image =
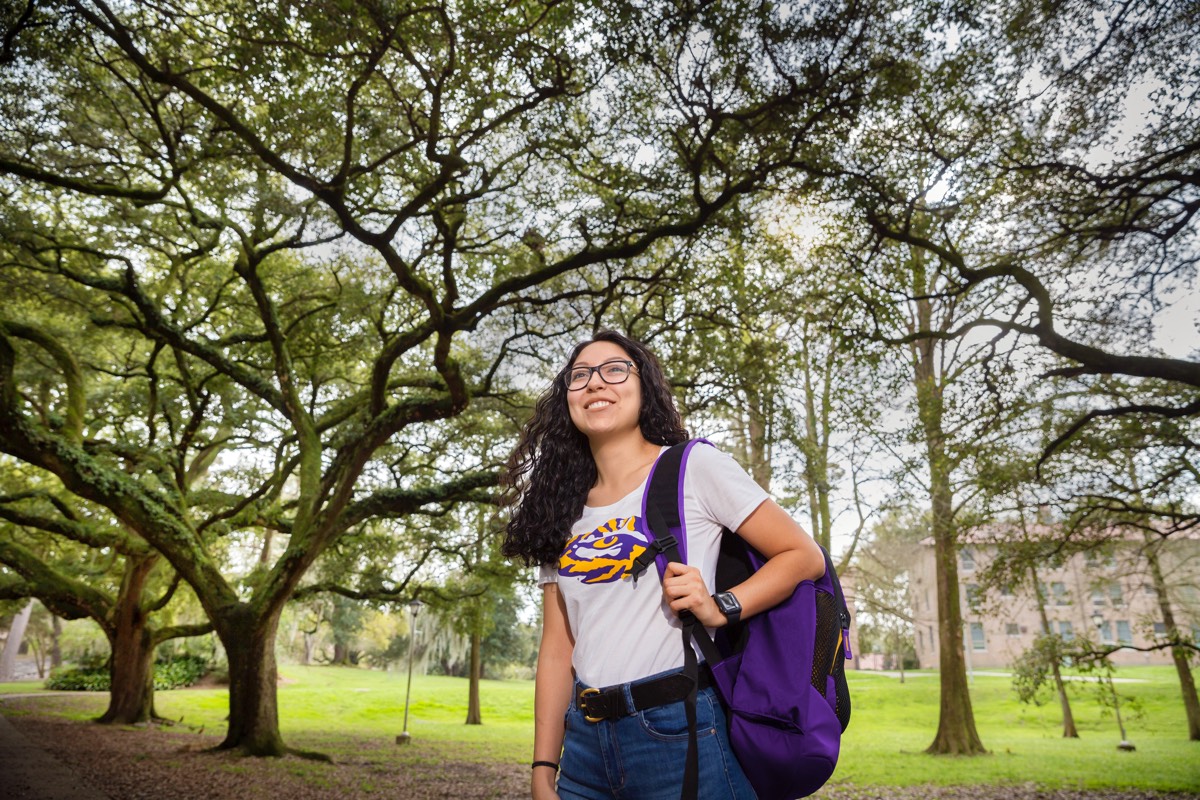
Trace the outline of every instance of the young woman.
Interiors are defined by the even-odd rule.
[[[681,685],[683,658],[678,614],[687,609],[706,626],[717,629],[736,616],[745,619],[788,598],[801,580],[821,577],[825,562],[815,543],[730,457],[706,445],[693,449],[685,476],[684,500],[690,564],[670,563],[660,585],[653,567],[635,582],[630,567],[648,542],[639,513],[649,471],[664,448],[688,438],[657,359],[645,346],[618,333],[604,332],[576,346],[566,367],[540,399],[507,466],[506,481],[514,507],[507,529],[504,554],[539,565],[545,615],[536,675],[532,798],[678,798],[689,737],[683,700],[689,686]],[[729,748],[723,712],[712,688],[702,678],[697,704],[701,798],[754,798],[754,794]],[[768,559],[764,567],[717,602],[710,593],[722,527],[734,530]]]

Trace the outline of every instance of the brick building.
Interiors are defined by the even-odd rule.
[[[1116,665],[1169,665],[1171,660],[1169,649],[1145,652],[1134,649],[1161,641],[1167,632],[1141,534],[1133,533],[1104,548],[1070,556],[1061,566],[1048,565],[1037,571],[1050,628],[1068,640],[1084,634],[1107,645],[1128,645],[1111,656]],[[1008,667],[1016,656],[1030,646],[1043,625],[1028,579],[1019,588],[1001,587],[983,591],[980,578],[993,557],[1003,530],[986,530],[962,537],[959,549],[960,600],[964,624],[963,638],[967,661],[972,668]],[[1200,535],[1169,538],[1158,551],[1164,582],[1177,625],[1200,642]],[[920,667],[938,667],[938,623],[934,547],[932,539],[923,540],[909,577],[909,595],[914,623],[914,642]]]

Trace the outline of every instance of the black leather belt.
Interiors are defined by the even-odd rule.
[[[588,688],[579,692],[575,699],[576,706],[589,722],[598,722],[630,715],[642,710],[685,700],[692,687],[692,680],[680,672],[649,681],[615,686],[602,689]],[[712,683],[707,669],[701,669],[697,691],[705,689]],[[634,705],[630,707],[626,699],[626,687]]]

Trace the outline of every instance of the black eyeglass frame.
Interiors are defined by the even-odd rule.
[[[562,373],[562,379],[567,391],[580,391],[587,387],[591,381],[592,374],[599,374],[603,382],[610,385],[618,385],[627,381],[630,375],[635,373],[638,365],[630,359],[610,359],[596,366],[581,366],[569,368]],[[625,364],[628,368],[621,380],[613,381],[609,380],[602,371],[606,366],[618,363]],[[572,375],[583,370],[588,370],[588,376],[580,385],[572,388]]]

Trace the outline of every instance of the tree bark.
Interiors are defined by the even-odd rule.
[[[960,604],[955,523],[953,519],[953,498],[950,463],[947,455],[943,427],[943,389],[936,368],[937,346],[934,338],[921,338],[913,344],[915,385],[919,415],[928,459],[932,525],[935,553],[939,630],[940,705],[938,730],[926,753],[965,755],[985,753],[975,725],[966,672],[962,633],[963,623]],[[919,330],[929,331],[933,307],[928,299],[916,300]]]
[[[229,700],[229,724],[226,737],[217,749],[230,750],[235,749],[252,756],[282,756],[288,752],[279,731],[277,699],[277,665],[275,655],[275,644],[279,612],[260,616],[245,606],[240,606],[223,617],[219,624],[218,633],[225,648],[229,664],[230,687]]]
[[[482,675],[482,637],[477,627],[471,634],[469,692],[469,703],[466,724],[471,725],[478,725],[482,724],[480,700],[480,683]]]
[[[827,430],[828,412],[828,389],[831,379],[827,374],[824,378],[821,407],[818,412],[818,390],[814,383],[814,367],[811,361],[811,354],[806,341],[803,364],[803,382],[805,417],[804,446],[806,488],[814,539],[828,551],[831,547],[831,517],[829,501],[830,484],[828,474],[828,440],[823,434]]]
[[[763,488],[769,491],[773,473],[771,459],[769,436],[766,421],[766,411],[763,407],[762,396],[757,392],[748,392],[748,406],[746,410],[748,467],[753,478]]]
[[[1072,711],[1061,672],[1058,653],[1056,652],[1054,660],[1051,665],[1052,673],[1062,712],[1063,738],[1079,738]],[[1042,592],[1035,566],[1031,564],[1029,571],[1040,617],[1043,633],[1048,635],[1053,634],[1045,607],[1045,598]]]
[[[61,645],[62,625],[60,617],[56,614],[52,614],[52,640],[50,657],[50,664],[51,670],[57,669],[62,666],[62,649]]]
[[[115,609],[113,624],[109,633],[112,655],[110,663],[110,694],[108,710],[96,721],[103,724],[134,724],[148,721],[154,716],[153,699],[153,664],[155,648],[150,629],[148,616],[141,603],[146,581],[159,557],[126,558],[126,566]]]
[[[303,646],[302,665],[307,666],[311,664],[316,637],[315,633],[306,632],[302,632],[303,638]]]
[[[26,605],[14,618],[3,650],[0,654],[0,682],[12,681],[15,676],[16,658],[24,636],[33,608],[33,600],[30,600]]]
[[[1172,657],[1179,679],[1187,721],[1189,740],[1200,741],[1200,701],[1190,667],[1187,648],[1175,646],[1171,648]],[[1173,642],[1182,641],[1182,635],[1177,626],[1158,556],[1158,544],[1150,535],[1146,535],[1147,544],[1146,555],[1157,595],[1163,622],[1169,636]]]

